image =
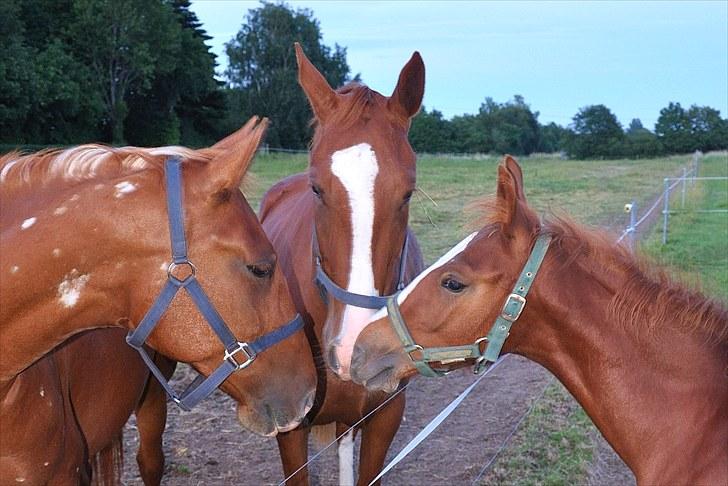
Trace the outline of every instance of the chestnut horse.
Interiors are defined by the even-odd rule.
[[[122,342],[123,329],[136,331],[126,339],[134,343],[141,324],[159,322],[146,339],[150,348],[177,361],[186,362],[204,376],[220,376],[219,369],[230,373],[219,387],[237,401],[240,424],[259,434],[271,435],[296,427],[314,402],[316,374],[304,333],[295,332],[258,355],[249,349],[263,336],[273,336],[295,313],[285,279],[276,266],[276,255],[248,203],[238,188],[268,123],[252,118],[244,128],[210,148],[197,151],[176,147],[149,149],[84,146],[24,156],[12,153],[0,159],[2,250],[0,254],[0,397],[2,409],[2,443],[0,483],[53,484],[88,483],[89,457],[113,443],[142,393],[150,371],[140,366],[139,356]],[[241,352],[220,343],[219,320],[210,319],[210,308],[197,311],[192,286],[202,290],[236,339],[256,339],[250,344],[237,342]],[[176,282],[188,292],[177,295],[157,322],[149,309],[163,310],[154,301],[165,283]],[[161,394],[152,387],[152,399],[151,413],[160,412]],[[142,422],[164,428],[164,417],[142,417]],[[174,188],[180,204],[173,212],[166,202]],[[191,260],[179,260],[180,236]],[[31,443],[25,435],[37,434],[40,427],[46,435]],[[193,270],[191,276],[175,272],[175,266]],[[80,333],[102,327],[119,327],[122,331],[103,330]],[[170,236],[176,261],[170,263]],[[146,430],[161,437],[161,430]],[[248,359],[238,367],[244,353]]]
[[[412,356],[416,362],[428,353],[473,347],[472,357],[493,361],[501,352],[522,354],[550,370],[566,386],[635,475],[639,484],[728,484],[728,312],[724,305],[686,288],[639,261],[626,248],[613,244],[609,237],[562,219],[542,223],[526,202],[521,169],[510,156],[498,168],[497,197],[486,206],[485,225],[425,272],[388,305],[391,323],[383,309],[357,338],[351,373],[356,382],[390,390],[397,382],[416,373],[415,363],[408,357],[397,334],[408,329],[411,339],[424,349]]]
[[[417,52],[402,70],[393,94],[389,99],[361,84],[349,84],[335,92],[296,44],[300,83],[313,109],[316,124],[308,171],[281,180],[267,192],[261,204],[261,221],[278,254],[297,308],[307,321],[307,334],[319,366],[317,399],[308,421],[314,425],[336,424],[339,431],[354,424],[388,397],[383,393],[368,393],[363,387],[343,381],[323,364],[322,354],[339,375],[348,379],[349,361],[354,342],[341,338],[363,326],[380,305],[370,309],[345,304],[339,300],[342,293],[366,301],[375,296],[394,292],[399,281],[409,281],[423,268],[422,257],[414,235],[407,226],[410,197],[415,188],[416,159],[407,139],[410,118],[418,112],[424,89],[424,65]],[[368,484],[381,468],[390,444],[399,427],[406,399],[402,393],[362,424],[358,483]],[[308,427],[277,436],[285,474],[289,476],[307,461]],[[340,479],[341,484],[353,483],[353,433],[339,443]],[[300,485],[308,483],[308,473],[303,469],[290,480]],[[314,279],[329,282],[321,293]]]

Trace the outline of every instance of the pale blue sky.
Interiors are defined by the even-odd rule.
[[[311,9],[319,20],[325,44],[346,46],[349,65],[369,86],[386,95],[392,93],[399,71],[415,49],[421,52],[427,68],[425,106],[439,109],[446,116],[476,112],[487,95],[501,102],[521,93],[534,110],[540,111],[539,121],[567,125],[579,108],[591,104],[606,104],[626,126],[632,118],[640,118],[646,127],[652,129],[661,109],[674,100],[686,106],[693,104],[708,105],[720,110],[724,119],[728,112],[728,0],[719,1],[617,2],[556,2],[290,1],[289,6]],[[239,29],[249,8],[260,6],[256,1],[215,0],[194,0],[192,7],[213,39],[209,41],[223,70],[227,62],[223,46]]]

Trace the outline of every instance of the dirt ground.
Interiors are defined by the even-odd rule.
[[[502,365],[485,378],[453,414],[417,449],[385,477],[385,485],[436,484],[469,484],[495,452],[527,409],[531,398],[541,392],[551,375],[539,365],[517,356],[511,356]],[[167,463],[164,485],[225,485],[229,484],[258,485],[278,484],[283,478],[275,440],[256,436],[242,429],[235,418],[233,401],[217,391],[213,396],[191,412],[181,412],[174,404],[169,403],[169,419],[165,436],[165,452]],[[390,459],[456,396],[475,379],[470,371],[463,370],[443,379],[416,378],[407,391],[407,404],[404,421],[389,452]],[[334,446],[311,465],[312,484],[327,485],[338,484],[338,465]],[[136,431],[133,417],[125,429],[125,485],[141,484],[134,456],[136,449]]]

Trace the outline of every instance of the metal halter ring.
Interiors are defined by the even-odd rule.
[[[168,279],[178,284],[183,284],[187,282],[196,275],[196,266],[190,261],[189,260],[179,263],[175,262],[171,262],[168,267],[167,270]],[[185,277],[181,279],[174,275],[176,269],[186,266],[189,270],[189,274]]]
[[[412,362],[421,361],[412,356],[412,353],[418,351],[422,352],[423,351],[423,347],[422,346],[417,344],[414,344],[404,351],[408,352],[407,353]]]
[[[242,342],[238,342],[237,347],[231,351],[226,350],[223,358],[235,366],[238,370],[243,369],[250,365],[255,359],[257,355],[254,350],[250,347],[248,343]],[[235,359],[235,355],[241,351],[246,357],[246,361],[241,364]]]

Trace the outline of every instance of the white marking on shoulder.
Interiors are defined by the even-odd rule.
[[[55,258],[58,258],[60,256],[61,252],[62,251],[58,248],[54,248],[56,249],[53,249],[52,254]]]
[[[64,206],[59,206],[61,207],[56,208],[53,213],[55,215],[62,215],[66,213],[68,209],[68,208]]]
[[[465,250],[468,245],[478,233],[474,232],[469,235],[452,248],[429,267],[421,273],[404,288],[397,297],[397,302],[401,305],[409,295],[413,292],[416,287],[429,273],[453,260],[456,256]],[[370,322],[373,322],[387,315],[387,308],[382,308],[371,317]]]
[[[25,219],[21,225],[21,229],[24,230],[29,228],[35,224],[38,218],[34,217],[30,217],[32,218]]]
[[[41,385],[40,390],[40,392],[39,393],[41,397],[44,397],[45,395],[45,391],[43,387]]]
[[[75,269],[73,269],[58,286],[58,293],[59,301],[64,307],[69,308],[75,306],[79,299],[82,291],[91,276],[87,274],[82,275]]]
[[[354,447],[354,432],[352,429],[340,440],[338,445],[339,467],[339,482],[340,486],[354,486],[354,467],[353,463]]]
[[[10,272],[11,274],[15,274],[19,271],[19,267],[16,265],[15,265],[10,268]]]
[[[128,181],[123,181],[115,185],[115,198],[122,198],[126,194],[132,193],[137,189],[136,185]]]

